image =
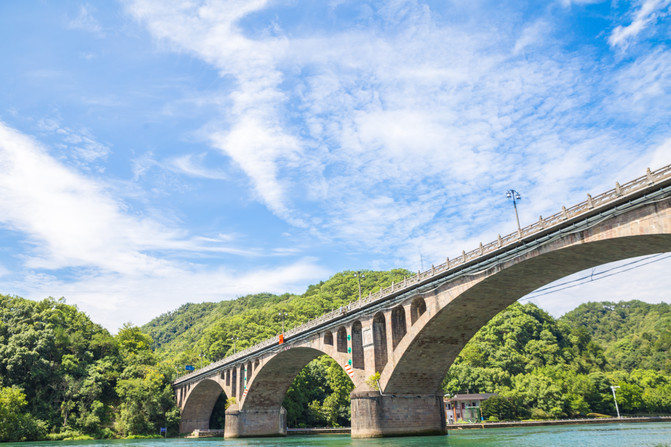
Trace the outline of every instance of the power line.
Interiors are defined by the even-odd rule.
[[[532,296],[529,296],[521,299],[518,301],[530,300],[542,296],[561,291],[591,282],[595,281],[619,274],[654,263],[658,262],[671,257],[671,254],[661,257],[664,254],[656,254],[645,258],[639,259],[596,273],[597,274],[592,273],[586,276],[562,283],[542,288],[535,291]],[[619,271],[615,271],[631,265],[632,267]],[[612,272],[614,273],[607,274],[607,273]]]

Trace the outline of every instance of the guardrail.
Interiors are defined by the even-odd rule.
[[[561,211],[546,218],[540,217],[538,221],[505,236],[498,236],[497,240],[488,243],[468,252],[462,251],[461,255],[452,259],[446,258],[446,262],[423,272],[418,271],[416,275],[405,278],[402,283],[393,283],[389,286],[340,308],[332,311],[289,330],[284,333],[285,341],[291,337],[307,331],[329,321],[336,320],[345,314],[374,302],[383,300],[391,295],[413,287],[422,281],[456,268],[514,243],[522,239],[561,224],[568,220],[588,213],[597,208],[603,207],[629,195],[671,178],[671,164],[654,171],[648,169],[645,175],[621,185],[616,182],[615,188],[593,197],[588,194],[586,200],[569,208],[563,207]],[[216,369],[221,365],[233,363],[240,359],[260,350],[278,344],[277,338],[273,337],[183,376],[179,377],[175,382],[182,382]]]

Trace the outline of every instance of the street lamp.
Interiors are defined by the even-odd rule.
[[[361,278],[365,278],[365,275],[360,271],[358,271],[354,273],[354,276],[357,278],[358,286],[359,299],[360,301],[362,296],[361,287]]]
[[[236,343],[238,339],[239,341],[239,338],[237,337],[231,337],[230,340],[232,340],[234,344],[234,355],[236,352]]]
[[[613,394],[616,410],[618,419],[619,417],[620,419],[620,415],[616,397],[616,392],[614,391],[618,388],[620,388],[620,386],[613,386],[609,387],[611,388]]]
[[[282,335],[284,332],[284,320],[287,315],[288,317],[288,313],[286,312],[281,311],[277,314],[281,317],[282,321]]]
[[[506,192],[506,197],[510,199],[512,199],[514,207],[517,223],[518,228],[518,232],[521,232],[521,228],[517,209],[516,205],[517,201],[521,201],[521,197],[520,194],[516,191],[512,189]]]

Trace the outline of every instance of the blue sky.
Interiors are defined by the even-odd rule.
[[[523,225],[633,178],[671,162],[671,0],[518,2],[510,1],[234,1],[127,0],[116,2],[0,1],[0,207],[0,292],[34,299],[63,296],[113,332],[128,320],[139,325],[184,303],[229,299],[255,292],[303,292],[307,286],[342,270],[429,267],[515,229],[514,213],[504,191],[513,187],[524,196],[518,210]],[[671,302],[671,261],[662,260],[631,271],[533,300],[557,316],[585,300],[640,299]]]

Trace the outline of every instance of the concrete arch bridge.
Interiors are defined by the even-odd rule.
[[[494,316],[521,297],[546,284],[579,271],[606,263],[638,256],[671,251],[671,166],[666,166],[615,188],[550,216],[507,236],[498,239],[405,280],[285,333],[283,345],[271,339],[177,379],[173,384],[182,416],[180,432],[207,429],[214,404],[221,392],[238,401],[226,411],[225,437],[274,436],[286,434],[286,414],[281,405],[287,390],[295,377],[308,362],[323,354],[331,356],[346,370],[355,386],[351,395],[352,437],[367,437],[445,433],[445,416],[440,385],[448,369],[469,339]],[[380,371],[379,390],[370,388],[365,379]]]

